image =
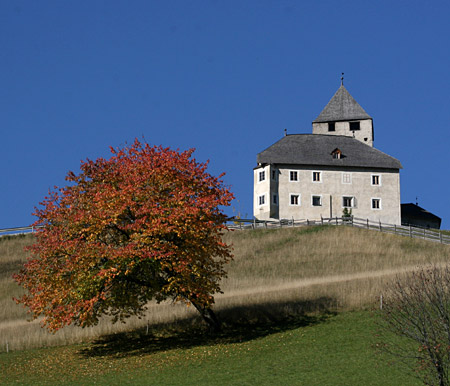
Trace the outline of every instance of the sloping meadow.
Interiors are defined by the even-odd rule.
[[[372,308],[377,306],[385,288],[394,277],[423,264],[448,261],[450,257],[450,246],[350,227],[319,226],[265,230],[265,229],[227,232],[223,237],[233,247],[234,259],[227,268],[229,276],[222,281],[223,294],[217,294],[215,309],[225,323],[261,321],[265,319],[274,320],[304,313]],[[22,249],[33,242],[33,235],[0,237],[0,351],[67,344],[89,340],[107,334],[140,328],[147,329],[167,324],[180,327],[200,322],[194,308],[168,302],[163,304],[150,304],[145,318],[129,318],[126,324],[112,324],[108,318],[103,318],[96,327],[82,329],[71,325],[52,335],[40,327],[39,321],[28,322],[26,310],[13,302],[12,297],[20,295],[22,290],[12,280],[11,275],[19,270],[28,255]]]

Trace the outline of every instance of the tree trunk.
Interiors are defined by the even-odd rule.
[[[438,373],[439,381],[439,385],[442,386],[446,386],[448,385],[443,368],[441,364],[436,364],[436,369]]]
[[[203,306],[191,300],[190,299],[191,302],[194,306],[199,312],[204,320],[208,325],[211,331],[215,333],[221,332],[221,324],[219,320],[211,308]]]

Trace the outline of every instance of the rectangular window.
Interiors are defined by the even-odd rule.
[[[265,205],[265,195],[260,195],[258,198],[258,202],[259,206]]]
[[[372,209],[381,209],[381,199],[377,198],[373,198],[372,201]]]
[[[312,196],[312,206],[322,206],[322,197],[320,196]]]
[[[313,172],[312,177],[313,182],[321,182],[321,172]]]
[[[300,195],[298,194],[290,194],[290,205],[296,206],[300,206]]]
[[[350,131],[355,131],[360,130],[360,123],[359,121],[357,122],[350,122]]]
[[[260,171],[259,174],[259,182],[264,181],[265,179],[265,171]]]
[[[373,175],[371,176],[372,178],[372,182],[371,180],[372,185],[381,185],[381,176],[379,175]]]
[[[277,195],[275,193],[273,196],[273,200],[272,201],[274,205],[278,205]]]
[[[343,196],[342,206],[345,208],[353,208],[354,206],[354,197],[350,196]]]
[[[351,173],[342,173],[342,183],[345,184],[351,184],[352,182],[352,178],[350,177],[352,177]]]
[[[335,122],[329,122],[328,125],[328,131],[330,132],[334,132],[335,130]]]
[[[296,171],[290,171],[290,181],[298,181],[298,172]]]
[[[277,178],[277,170],[272,170],[272,180],[276,180]]]

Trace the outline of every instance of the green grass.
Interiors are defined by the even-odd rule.
[[[148,335],[142,330],[103,338],[87,344],[0,354],[0,384],[67,385],[231,385],[346,385],[404,385],[421,385],[420,381],[399,368],[388,363],[390,359],[374,349],[377,342],[375,319],[371,311],[301,316],[286,320],[282,323],[228,326],[225,333],[218,337],[211,337],[198,330]]]
[[[11,278],[11,274],[19,269],[26,256],[23,247],[32,243],[33,235],[0,239],[0,384],[51,385],[129,384],[141,385],[421,385],[420,381],[411,377],[407,371],[388,364],[390,358],[376,352],[375,322],[370,311],[349,311],[373,309],[386,285],[397,273],[423,263],[448,261],[450,246],[354,228],[325,226],[319,227],[229,232],[224,238],[234,246],[235,258],[227,268],[229,277],[221,283],[225,294],[216,296],[216,311],[225,324],[224,332],[219,338],[206,335],[197,315],[183,306],[169,304],[151,305],[144,320],[129,320],[126,325],[111,325],[107,319],[92,329],[65,328],[53,336],[34,323],[26,323],[24,310],[12,301],[21,291]],[[10,353],[4,352],[8,341]],[[332,315],[328,310],[341,312]],[[151,333],[146,333],[147,322]]]

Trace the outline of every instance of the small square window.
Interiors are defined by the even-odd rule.
[[[381,209],[381,199],[377,198],[373,198],[375,199],[372,199],[372,209]]]
[[[312,206],[322,206],[322,197],[320,196],[312,196]]]
[[[335,122],[329,122],[328,125],[328,131],[330,132],[334,132],[335,130]]]
[[[321,182],[321,172],[313,172],[312,177],[313,182]]]
[[[352,180],[351,178],[351,174],[349,173],[343,173],[342,176],[342,183],[347,184],[351,184]]]
[[[265,171],[260,171],[259,174],[259,182],[264,181],[265,179]]]
[[[372,185],[380,185],[380,176],[378,175],[372,175]]]
[[[272,201],[274,205],[278,205],[278,201],[277,196],[275,193],[272,197],[273,197],[273,200]]]
[[[299,206],[300,204],[300,195],[298,194],[291,194],[290,197],[290,205]]]
[[[290,181],[298,181],[298,172],[296,171],[290,171]]]
[[[342,206],[345,208],[353,208],[354,204],[354,197],[348,196],[344,196],[343,198],[343,202]]]
[[[360,130],[360,122],[358,121],[356,122],[350,122],[350,131],[355,131]]]

